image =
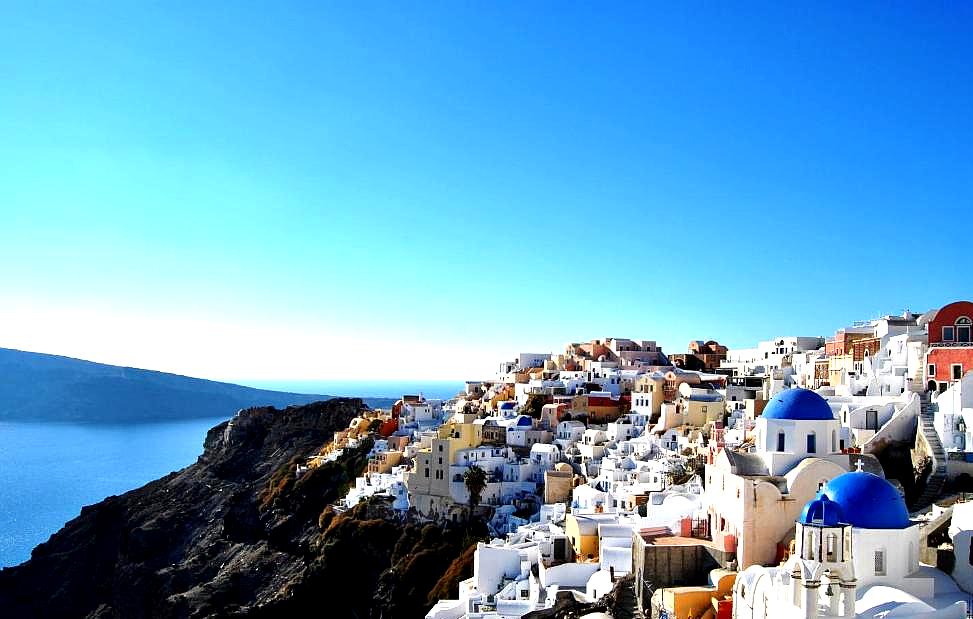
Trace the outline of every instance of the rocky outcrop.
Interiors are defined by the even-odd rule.
[[[524,615],[523,619],[579,619],[590,616],[607,615],[616,619],[643,619],[643,614],[638,607],[634,584],[634,575],[630,574],[616,581],[611,591],[594,602],[586,601],[583,597],[571,590],[559,591],[553,605],[549,608],[531,612]]]
[[[452,563],[476,539],[467,528],[444,528],[399,522],[379,500],[341,515],[327,506],[338,498],[364,466],[367,447],[296,479],[292,465],[313,453],[366,407],[358,399],[336,399],[299,407],[247,409],[209,431],[203,453],[195,464],[143,487],[83,509],[80,515],[35,550],[27,563],[0,571],[0,608],[4,617],[97,618],[270,617],[309,612],[362,617],[421,616],[429,606],[428,595]]]

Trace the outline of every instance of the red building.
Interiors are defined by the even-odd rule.
[[[973,370],[973,307],[973,303],[966,301],[957,301],[941,308],[928,323],[928,336],[929,348],[926,358],[926,372],[927,390],[943,391],[969,371]]]
[[[721,361],[726,359],[728,348],[713,340],[706,341],[698,340],[692,340],[688,347],[688,353],[670,354],[669,359],[672,364],[682,369],[694,371],[712,372],[720,366]]]

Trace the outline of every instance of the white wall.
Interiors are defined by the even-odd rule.
[[[499,588],[504,577],[514,578],[520,574],[521,570],[520,552],[516,549],[490,546],[480,542],[474,554],[474,585],[478,591],[487,595],[494,594]]]

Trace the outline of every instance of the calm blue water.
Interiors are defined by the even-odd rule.
[[[223,420],[210,418],[185,421],[116,425],[112,424],[77,424],[0,422],[0,567],[18,564],[28,559],[32,548],[47,539],[67,521],[77,516],[82,506],[98,502],[107,496],[124,492],[193,463],[201,453],[206,431]]]
[[[110,495],[123,493],[193,463],[201,452],[206,432],[224,419],[209,418],[186,421],[131,424],[77,424],[0,422],[0,567],[19,564],[29,558],[31,549],[78,515],[82,506],[95,503]],[[247,382],[253,386],[297,392],[369,397],[395,397],[421,391],[429,398],[450,398],[463,388],[462,382],[290,381]]]

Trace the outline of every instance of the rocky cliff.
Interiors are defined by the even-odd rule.
[[[463,554],[484,532],[477,527],[438,527],[398,521],[380,500],[342,514],[329,508],[365,466],[365,448],[295,479],[292,465],[314,453],[365,407],[358,399],[337,399],[297,407],[248,409],[209,431],[203,453],[195,464],[136,490],[83,509],[79,516],[34,550],[28,563],[0,571],[0,607],[3,617],[127,618],[156,617],[276,617],[311,613],[345,617],[421,617],[433,602],[432,592],[455,592],[457,579],[469,576],[470,566]]]

